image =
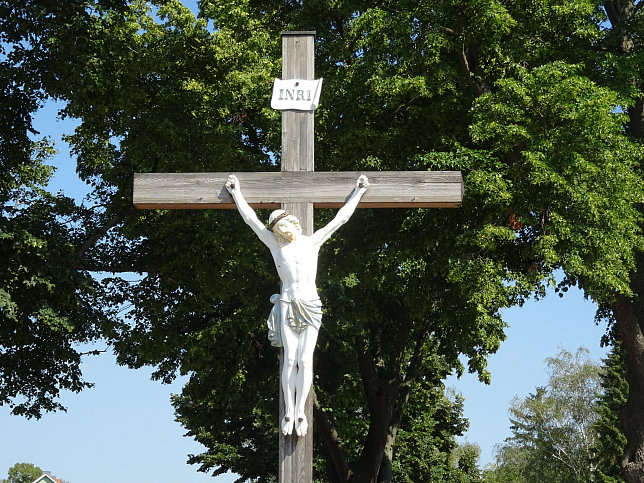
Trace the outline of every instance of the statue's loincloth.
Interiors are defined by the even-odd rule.
[[[287,304],[287,313],[288,327],[297,334],[301,333],[309,327],[319,330],[321,326],[322,312],[322,305],[319,298],[309,300],[293,299],[289,301],[283,300],[277,294],[272,296],[270,300],[274,305],[269,316],[267,321],[268,329],[268,337],[274,347],[283,347],[281,332],[282,328],[281,317],[281,306],[280,302]]]

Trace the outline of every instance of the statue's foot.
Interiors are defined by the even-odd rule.
[[[283,418],[281,428],[282,433],[286,436],[292,434],[294,426],[293,418],[287,415],[286,414]]]
[[[299,437],[305,436],[307,434],[308,428],[308,423],[306,418],[304,415],[300,415],[297,420],[295,425],[296,433]]]

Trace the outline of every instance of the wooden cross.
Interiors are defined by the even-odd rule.
[[[235,173],[239,179],[246,199],[253,208],[282,208],[290,211],[298,217],[305,236],[313,233],[313,207],[333,208],[342,206],[352,191],[359,174],[368,175],[369,187],[358,206],[364,208],[459,207],[464,194],[461,172],[430,172],[426,171],[400,172],[314,172],[314,111],[284,111],[282,117],[282,145],[281,172],[263,172]],[[135,175],[133,201],[138,209],[237,209],[225,186],[229,173],[148,173]],[[307,397],[306,418],[311,424],[306,437],[285,436],[279,430],[279,483],[312,483],[313,413],[312,397]],[[299,79],[308,80],[314,78],[314,32],[283,32],[282,37],[282,79]],[[284,415],[284,398],[280,388],[280,412],[278,422]]]

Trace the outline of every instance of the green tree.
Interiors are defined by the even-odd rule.
[[[595,481],[597,470],[595,450],[597,439],[595,425],[598,419],[595,405],[600,393],[600,366],[590,360],[586,349],[580,348],[574,355],[563,349],[556,357],[546,359],[549,375],[547,386],[537,388],[535,393],[523,399],[516,398],[511,402],[510,413],[512,435],[498,450],[495,467],[487,472],[486,481],[499,482],[521,481],[530,482],[582,482]]]
[[[60,389],[79,391],[91,384],[83,380],[80,368],[82,353],[79,345],[99,339],[105,318],[96,297],[98,284],[86,270],[80,270],[74,261],[77,250],[88,240],[83,224],[92,222],[89,210],[75,205],[69,198],[49,193],[43,189],[54,170],[45,163],[54,150],[48,137],[40,137],[32,123],[32,115],[51,94],[50,88],[54,55],[50,48],[53,37],[67,35],[66,42],[73,42],[75,36],[82,35],[90,18],[86,2],[0,1],[0,88],[4,94],[0,98],[0,307],[0,405],[9,404],[14,414],[40,418],[41,412],[63,408],[57,400]]]
[[[628,483],[644,480],[644,416],[641,410],[644,404],[644,305],[644,257],[640,250],[637,257],[637,264],[633,271],[630,284],[630,291],[635,297],[628,297],[629,293],[618,291],[614,297],[603,304],[609,319],[614,322],[625,353],[626,379],[630,389],[627,400],[621,415],[622,426],[627,442],[622,460],[622,475]],[[641,145],[644,141],[644,81],[641,58],[644,48],[642,37],[644,30],[644,16],[642,12],[642,2],[633,0],[605,0],[603,4],[610,26],[603,44],[608,55],[602,57],[602,64],[610,69],[614,74],[610,75],[605,71],[600,73],[598,81],[605,85],[609,85],[626,99],[625,105],[628,118],[625,127],[629,138]],[[637,172],[642,175],[642,158],[640,154]],[[643,205],[640,198],[638,206],[641,213]]]
[[[608,483],[619,483],[623,481],[621,474],[621,461],[623,457],[626,440],[619,421],[619,417],[626,403],[628,394],[628,385],[626,380],[624,350],[616,340],[607,358],[603,360],[601,376],[602,392],[596,408],[598,419],[594,426],[597,436],[596,446],[597,476],[597,481]]]
[[[1,483],[32,483],[43,474],[42,470],[38,467],[30,463],[17,463],[8,470],[8,478],[1,480]]]
[[[31,394],[31,413],[52,408],[50,388],[83,388],[79,370],[80,352],[74,344],[104,335],[117,353],[119,362],[134,367],[155,366],[155,377],[166,382],[180,372],[191,378],[174,402],[179,420],[208,450],[192,459],[203,471],[234,471],[245,477],[269,480],[275,471],[277,361],[261,326],[276,282],[270,257],[231,212],[136,212],[130,207],[133,172],[276,170],[280,149],[280,115],[267,107],[272,78],[279,76],[281,30],[316,30],[317,76],[325,77],[323,98],[317,113],[316,168],[321,170],[412,169],[461,169],[467,194],[461,210],[363,210],[330,241],[320,260],[320,291],[327,308],[316,357],[316,414],[321,461],[315,462],[319,477],[332,481],[392,481],[396,458],[404,460],[415,447],[403,444],[405,431],[431,439],[424,450],[451,451],[450,437],[461,430],[454,407],[428,421],[418,416],[434,402],[444,405],[440,380],[449,372],[469,370],[487,382],[486,359],[505,339],[500,310],[543,292],[557,269],[566,274],[558,289],[576,285],[614,314],[628,356],[629,378],[644,376],[637,360],[639,307],[629,298],[640,293],[636,271],[642,245],[638,204],[643,200],[638,134],[641,9],[628,1],[600,3],[588,0],[505,0],[362,2],[358,0],[287,2],[276,0],[200,1],[200,20],[175,0],[115,2],[79,0],[52,8],[48,2],[3,2],[4,30],[40,40],[33,56],[10,58],[2,67],[36,76],[33,100],[48,95],[66,103],[61,115],[78,118],[80,125],[70,136],[79,174],[94,190],[82,207],[37,190],[19,214],[3,214],[3,223],[30,223],[45,253],[7,245],[2,250],[13,255],[2,290],[1,354],[34,354],[33,330],[60,329],[42,334],[43,347],[64,346],[52,352],[51,382],[34,377],[42,367],[33,357],[19,357],[33,392],[20,392],[21,383],[12,384],[15,361],[0,361],[2,376],[3,404]],[[644,434],[637,385],[630,381],[627,462],[637,482],[639,437]],[[36,160],[23,143],[17,169]],[[30,51],[21,36],[13,44],[17,56]],[[437,457],[435,471],[448,471],[446,460]],[[93,272],[110,274],[99,283],[90,277]],[[20,300],[21,287],[38,288]],[[13,193],[34,180],[17,180]],[[321,212],[316,223],[324,223],[332,213]]]
[[[506,440],[506,444],[498,445],[496,449],[495,462],[488,467],[483,472],[483,480],[487,483],[511,483],[519,481],[539,481],[542,476],[538,473],[538,469],[532,464],[530,451],[522,446],[510,444]]]
[[[480,481],[478,463],[480,452],[479,448],[471,444],[457,445],[454,434],[461,434],[467,429],[468,423],[462,416],[463,400],[461,396],[449,392],[444,396],[442,384],[425,384],[421,382],[414,388],[409,404],[397,433],[391,455],[392,469],[391,481],[402,482],[435,481],[471,483]]]
[[[643,481],[644,477],[644,417],[641,410],[644,398],[644,343],[641,339],[644,334],[644,324],[642,298],[644,294],[644,259],[640,251],[630,286],[636,297],[630,298],[619,292],[611,305],[612,315],[626,354],[626,379],[630,388],[627,401],[621,416],[622,426],[627,442],[622,460],[622,473],[627,482]],[[642,14],[642,1],[605,1],[605,7],[612,29],[606,43],[612,55],[607,59],[607,64],[613,64],[620,73],[620,79],[612,79],[610,83],[614,89],[631,99],[627,106],[628,120],[626,126],[629,137],[641,144],[644,140],[644,82],[641,59],[644,46],[641,34],[644,30],[644,18]],[[642,165],[640,156],[639,171],[641,175]],[[638,208],[642,211],[641,199]]]
[[[455,476],[444,480],[444,481],[465,482],[473,483],[483,481],[481,478],[481,472],[478,466],[478,462],[480,457],[480,447],[474,444],[466,443],[462,445],[459,445],[453,453],[452,462],[452,466],[457,471]]]

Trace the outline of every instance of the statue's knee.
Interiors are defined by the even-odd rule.
[[[295,366],[298,361],[296,354],[285,354],[284,358],[284,362],[287,366],[291,367]]]
[[[304,371],[308,370],[312,370],[312,359],[307,357],[308,358],[299,358],[297,362],[299,370],[304,370]]]

